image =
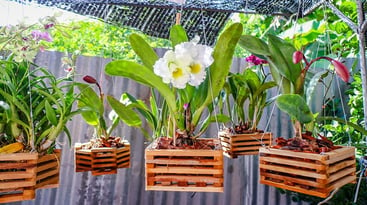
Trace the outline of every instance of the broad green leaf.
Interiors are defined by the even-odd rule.
[[[184,29],[181,25],[173,25],[170,30],[170,39],[172,43],[172,47],[176,46],[176,45],[181,43],[186,42],[188,41],[188,37],[185,30]]]
[[[84,103],[80,104],[79,103],[79,107],[83,106],[84,107],[89,107],[90,110],[95,112],[98,113],[104,113],[104,106],[102,103],[99,95],[97,95],[93,88],[92,89],[89,85],[83,84],[79,84],[77,85],[80,91],[79,101],[81,101]]]
[[[232,63],[232,59],[235,48],[241,35],[243,31],[242,23],[235,23],[225,30],[220,36],[214,49],[213,53],[214,63],[210,66],[209,71],[209,77],[208,75],[210,81],[209,86],[207,92],[208,93],[206,99],[193,115],[193,121],[192,119],[193,124],[197,124],[203,111],[212,101],[219,93],[223,87],[230,69]]]
[[[276,98],[276,104],[280,110],[287,113],[288,115],[302,123],[308,123],[314,120],[314,117],[308,106],[306,102],[300,95],[294,94],[282,94]]]
[[[145,66],[151,69],[153,69],[153,66],[155,63],[159,58],[155,51],[153,49],[142,37],[137,34],[131,34],[129,38],[131,45],[136,54],[139,56]]]
[[[266,56],[270,55],[270,52],[268,46],[265,42],[258,38],[254,36],[248,35],[243,35],[239,40],[239,45],[244,48],[250,52],[254,54],[262,55]]]
[[[293,88],[291,81],[279,74],[277,66],[275,63],[268,59],[269,65],[270,70],[272,77],[276,83],[277,83],[280,88],[282,93],[285,94],[293,93],[291,92],[295,89],[291,89]]]
[[[120,102],[111,96],[107,96],[107,100],[110,105],[112,108],[117,114],[122,121],[129,126],[133,126],[137,127],[141,126],[142,122],[139,117],[137,113]]]
[[[80,101],[78,101],[78,108],[82,111],[81,114],[86,123],[90,124],[88,125],[97,126],[99,123],[99,118],[97,114],[94,110],[91,110],[89,106],[85,105],[84,102]]]
[[[259,78],[255,72],[250,69],[246,69],[243,75],[244,79],[244,80],[246,84],[250,90],[251,94],[253,95],[259,87],[261,83],[260,79]]]
[[[46,99],[45,104],[45,106],[46,116],[49,121],[50,121],[52,125],[56,126],[58,122],[57,117],[56,119],[56,114],[54,110],[48,101]]]
[[[292,82],[295,83],[299,76],[301,72],[301,69],[300,64],[294,64],[293,61],[293,54],[296,50],[294,46],[288,42],[278,37],[273,35],[269,35],[269,49],[271,53],[271,58],[281,74]]]
[[[265,84],[260,85],[253,95],[254,100],[255,99],[260,95],[264,93],[264,91],[265,91],[271,88],[276,86],[277,85],[274,81],[270,81],[268,82],[263,83]]]
[[[162,79],[158,76],[150,69],[137,63],[121,60],[113,61],[107,64],[105,68],[105,72],[110,75],[115,76],[120,76],[128,78],[136,81],[139,83],[144,84],[157,89],[159,93],[163,96],[167,103],[172,113],[176,113],[176,107],[175,96],[167,84],[163,83]]]

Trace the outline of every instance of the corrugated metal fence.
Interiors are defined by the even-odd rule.
[[[36,200],[15,203],[11,204],[70,205],[108,205],[112,204],[121,205],[244,205],[260,205],[307,204],[305,203],[293,203],[290,196],[280,194],[275,188],[263,185],[258,183],[258,156],[243,156],[236,159],[225,158],[225,182],[224,193],[200,193],[178,192],[145,191],[144,178],[144,149],[147,144],[139,130],[133,129],[122,124],[116,133],[125,137],[131,142],[131,167],[127,169],[119,169],[117,175],[93,176],[88,172],[80,173],[74,173],[74,157],[73,148],[69,146],[65,137],[61,137],[59,142],[62,147],[62,156],[59,188],[38,190]],[[77,71],[80,75],[76,79],[80,81],[82,76],[86,74],[96,77],[101,82],[104,93],[119,97],[121,93],[126,91],[141,99],[148,100],[150,90],[127,79],[117,78],[104,75],[104,65],[111,60],[101,58],[80,56],[77,60]],[[287,115],[281,113],[271,105],[265,110],[264,115],[259,127],[263,128],[267,127],[267,131],[273,132],[274,136],[289,136],[291,132],[291,125]],[[54,52],[45,52],[39,54],[36,61],[37,64],[49,68],[57,76],[66,75],[61,66],[62,53]],[[73,142],[87,142],[94,130],[83,122],[79,115],[68,124],[73,138]],[[242,59],[235,59],[231,68],[234,72],[244,69],[245,63]],[[206,136],[216,136],[218,126],[213,126]],[[276,89],[274,89],[272,95],[276,95]]]

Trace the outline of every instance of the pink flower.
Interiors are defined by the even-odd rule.
[[[350,75],[347,67],[342,63],[338,61],[333,59],[333,60],[330,61],[333,65],[335,69],[336,73],[344,82],[348,82],[350,77]]]
[[[246,63],[247,62],[251,65],[256,65],[265,64],[269,63],[267,61],[258,57],[254,55],[249,55],[251,56],[246,57],[245,61],[246,59]]]
[[[37,30],[33,30],[31,33],[34,40],[38,41],[40,40],[44,40],[48,42],[52,42],[53,40],[49,33],[48,32],[44,32]]]
[[[304,56],[302,52],[300,51],[295,51],[293,54],[293,62],[294,64],[298,64],[302,60]]]

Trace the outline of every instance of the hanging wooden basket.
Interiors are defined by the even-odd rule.
[[[94,148],[86,150],[81,147],[85,144],[77,143],[75,146],[75,172],[84,172],[91,171],[94,176],[100,175],[111,174],[116,174],[118,168],[126,168],[130,167],[130,145],[128,141],[124,141],[124,146],[119,148],[114,147]]]
[[[298,152],[269,148],[260,148],[260,156],[259,160],[260,164],[260,183],[288,190],[324,198],[328,196],[334,189],[339,188],[349,183],[355,183],[356,179],[355,154],[355,147],[342,147],[335,150],[321,154]]]
[[[2,154],[0,156],[0,203],[4,203],[27,200],[31,200],[35,198],[36,189],[53,188],[58,187],[59,181],[60,162],[61,150],[55,150],[54,154],[49,154],[40,156],[38,153],[24,153]]]
[[[259,148],[264,146],[268,146],[271,145],[272,133],[266,132],[268,133],[262,133],[256,132],[258,133],[244,134],[234,134],[230,133],[227,131],[220,131],[219,134],[219,138],[222,146],[223,152],[224,155],[230,158],[236,158],[241,155],[257,155],[259,152]]]
[[[223,156],[219,141],[216,139],[197,139],[200,140],[204,140],[211,141],[220,146],[215,150],[180,149],[154,149],[156,141],[149,145],[145,150],[145,158],[146,186],[146,190],[167,191],[178,191],[201,192],[223,192],[223,184],[224,180],[223,169]]]

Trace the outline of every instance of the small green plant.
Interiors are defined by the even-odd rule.
[[[253,55],[246,58],[246,61],[255,66],[259,66],[259,69],[255,70],[250,68],[248,68],[241,73],[230,73],[228,78],[227,95],[227,107],[231,109],[230,102],[230,97],[231,95],[234,102],[233,111],[228,111],[230,115],[232,122],[235,126],[234,127],[234,132],[238,133],[251,132],[257,132],[257,126],[261,118],[264,108],[270,103],[267,99],[267,90],[277,85],[274,81],[265,81],[267,80],[263,70],[262,64],[266,64],[268,62]],[[246,109],[244,106],[245,102],[248,102],[248,106]]]
[[[80,96],[78,99],[78,107],[81,111],[81,114],[84,120],[87,124],[92,125],[95,129],[95,135],[96,141],[93,142],[92,147],[109,147],[114,146],[116,147],[123,146],[122,141],[119,137],[111,136],[112,132],[118,125],[121,119],[127,125],[141,128],[142,122],[137,114],[129,107],[117,100],[111,96],[107,96],[108,104],[112,107],[113,111],[111,119],[111,125],[107,126],[108,120],[105,119],[105,103],[104,105],[105,98],[104,94],[100,85],[94,77],[88,75],[83,77],[83,80],[88,83],[94,85],[99,89],[97,93],[90,85],[79,83],[78,87],[80,91]]]

